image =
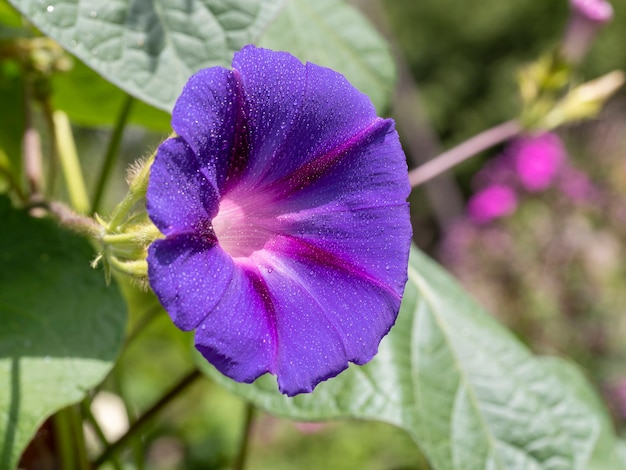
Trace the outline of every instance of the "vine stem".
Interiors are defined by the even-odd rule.
[[[54,111],[52,114],[52,124],[59,157],[67,186],[68,193],[73,207],[76,211],[82,214],[89,214],[89,202],[86,187],[69,120],[66,114],[61,111]]]
[[[91,410],[92,399],[89,395],[80,403],[81,411],[86,420],[91,426],[95,433],[101,445],[105,447],[109,445],[108,439],[106,437],[100,425]],[[115,470],[122,470],[122,466],[117,458],[112,457],[110,461],[112,465]]]
[[[233,470],[244,470],[246,463],[248,451],[252,433],[252,425],[254,420],[255,408],[253,404],[249,402],[246,403],[245,412],[244,423],[239,448],[233,466]]]
[[[40,135],[33,122],[32,95],[32,83],[27,79],[24,84],[24,114],[25,118],[24,125],[24,131],[22,145],[22,150],[24,169],[29,186],[30,192],[30,201],[36,201],[43,200],[43,170]]]
[[[71,412],[69,408],[65,408],[56,412],[53,418],[55,436],[59,461],[62,468],[77,468],[77,464],[74,452],[73,443],[72,427],[70,415]]]
[[[498,125],[480,133],[459,145],[443,153],[426,163],[409,172],[409,182],[413,188],[418,186],[443,173],[456,165],[489,148],[512,138],[520,134],[523,130],[521,125],[517,121],[513,120]]]
[[[97,182],[96,188],[91,205],[93,213],[99,212],[105,188],[116,161],[118,155],[123,133],[131,111],[134,100],[131,96],[127,95],[114,127],[99,175]]]
[[[55,125],[53,118],[53,109],[49,98],[47,97],[39,100],[48,131],[50,142],[47,155],[48,165],[48,175],[47,186],[49,195],[53,197],[57,177],[58,157],[57,151],[58,153],[57,137]]]
[[[108,461],[114,455],[120,450],[125,447],[128,442],[156,415],[183,391],[203,375],[198,369],[194,369],[182,379],[160,399],[133,423],[125,434],[119,439],[106,448],[100,456],[95,461],[92,467],[98,468]]]

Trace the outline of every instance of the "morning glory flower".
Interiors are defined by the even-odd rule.
[[[174,107],[172,124],[177,137],[166,140],[157,151],[147,191],[147,212],[164,236],[149,247],[148,274],[150,285],[177,327],[186,331],[195,330],[195,346],[219,371],[237,381],[249,383],[267,372],[276,375],[280,391],[289,395],[310,391],[320,382],[338,374],[351,363],[364,364],[375,355],[380,341],[395,322],[406,280],[411,230],[407,202],[409,187],[405,158],[392,120],[377,117],[371,102],[336,72],[310,63],[304,65],[291,55],[248,46],[234,56],[232,69],[217,67],[205,69],[191,77]]]

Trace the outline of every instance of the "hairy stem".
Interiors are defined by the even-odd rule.
[[[473,137],[459,145],[441,154],[430,161],[409,172],[409,180],[412,187],[418,186],[433,178],[475,155],[489,148],[512,138],[520,134],[523,130],[520,124],[516,121],[509,121],[489,129]]]

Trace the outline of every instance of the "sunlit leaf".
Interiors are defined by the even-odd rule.
[[[284,9],[260,39],[259,45],[272,49],[289,51],[304,61],[308,61],[334,69],[345,75],[352,84],[371,98],[379,112],[383,112],[389,103],[395,80],[395,66],[387,44],[359,11],[342,1],[334,0],[290,0]]]
[[[337,377],[319,385],[312,394],[288,398],[278,393],[274,378],[265,375],[252,385],[235,383],[221,375],[199,357],[199,362],[207,374],[230,390],[244,397],[268,412],[293,419],[310,421],[338,418],[358,418],[384,421],[405,429],[422,449],[435,469],[590,469],[600,453],[605,453],[602,469],[621,468],[614,463],[615,443],[604,413],[577,370],[561,362],[536,357],[512,335],[474,303],[462,289],[438,266],[415,249],[410,260],[409,278],[401,311],[397,323],[381,344],[379,353],[367,366],[353,366]]]
[[[58,228],[52,220],[34,219],[23,212],[12,210],[6,198],[0,198],[0,218],[2,225],[0,232],[0,344],[0,470],[11,470],[15,468],[21,453],[42,422],[55,411],[84,398],[87,390],[102,381],[112,367],[121,344],[125,327],[126,312],[122,297],[114,286],[106,287],[103,274],[89,267],[94,252],[85,240]]]
[[[246,44],[255,42],[282,7],[284,0],[190,0],[182,2],[174,0],[140,0],[128,1],[92,0],[11,0],[12,4],[18,9],[44,33],[54,39],[103,76],[127,92],[160,109],[170,110],[190,75],[201,68],[218,65],[229,66],[234,52]]]

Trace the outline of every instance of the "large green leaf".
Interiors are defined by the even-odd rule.
[[[299,420],[320,420],[336,418],[359,418],[385,421],[405,429],[414,439],[436,469],[587,469],[597,460],[598,448],[606,454],[604,469],[621,468],[613,463],[615,448],[612,433],[599,405],[588,398],[590,393],[577,371],[559,362],[536,357],[511,334],[473,302],[463,290],[440,268],[417,250],[413,250],[409,268],[409,276],[402,308],[396,324],[381,344],[379,354],[365,367],[352,366],[337,377],[319,385],[312,394],[289,398],[279,394],[273,377],[264,376],[252,385],[234,383],[201,360],[207,374],[230,390],[244,397],[270,413]]]
[[[10,2],[41,30],[106,78],[131,94],[158,108],[170,111],[184,84],[192,73],[204,67],[230,64],[233,52],[247,44],[255,42],[262,32],[279,12],[285,0],[112,0],[10,0]]]
[[[272,49],[289,51],[304,61],[308,61],[332,68],[344,74],[353,85],[370,97],[379,112],[383,112],[389,102],[395,81],[395,67],[387,44],[361,13],[341,0],[290,0],[277,19],[260,39],[259,45]]]
[[[102,381],[114,363],[123,337],[126,316],[125,305],[116,287],[105,285],[103,274],[92,269],[89,264],[94,252],[85,240],[60,229],[50,220],[30,218],[25,212],[12,210],[6,198],[0,198],[0,219],[2,223],[0,236],[0,470],[9,470],[16,467],[20,454],[42,422],[54,412],[83,398],[87,390]]]

